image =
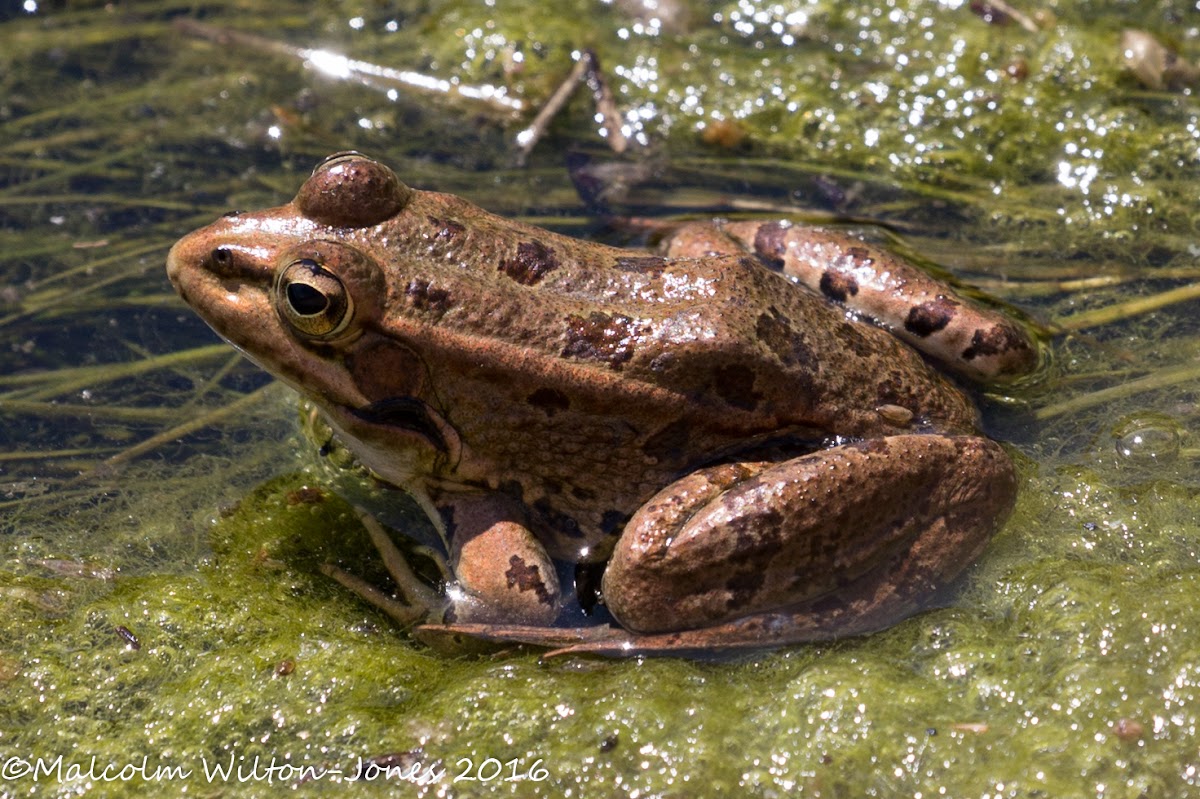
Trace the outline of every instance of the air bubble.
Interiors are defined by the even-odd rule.
[[[1128,420],[1114,430],[1117,454],[1125,462],[1141,465],[1165,465],[1173,463],[1178,459],[1181,447],[1181,438],[1179,429],[1172,418],[1156,416],[1152,418],[1141,417]]]

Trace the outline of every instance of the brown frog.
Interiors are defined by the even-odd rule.
[[[754,647],[854,634],[884,627],[918,610],[923,600],[969,565],[1010,512],[1017,486],[1011,461],[1000,446],[977,433],[977,410],[961,391],[897,335],[961,374],[989,379],[1028,371],[1037,351],[1017,324],[974,306],[910,265],[852,235],[776,221],[683,225],[659,255],[584,242],[498,217],[454,196],[410,189],[388,168],[358,153],[340,153],[320,164],[290,204],[267,211],[231,214],[177,242],[168,256],[168,273],[179,293],[221,336],[314,402],[338,437],[381,479],[412,492],[442,533],[450,563],[442,591],[421,583],[377,524],[367,524],[399,588],[393,597],[331,567],[333,575],[426,636],[481,638],[611,653]],[[569,575],[581,564],[603,568],[602,601],[615,621],[579,625]],[[869,315],[890,331],[857,319]]]

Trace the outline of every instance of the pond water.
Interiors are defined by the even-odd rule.
[[[1200,665],[1196,285],[1200,117],[1187,68],[1170,73],[1154,42],[1200,60],[1200,10],[1174,2],[1047,3],[1016,16],[988,3],[691,2],[659,13],[593,2],[458,3],[8,4],[0,7],[0,527],[4,618],[0,625],[0,796],[145,793],[147,781],[205,795],[250,796],[349,789],[420,796],[988,796],[1186,796],[1198,778],[1197,706]],[[1018,460],[1022,490],[1015,514],[972,570],[925,613],[876,635],[715,660],[539,658],[529,651],[461,658],[435,654],[319,572],[323,561],[351,562],[378,578],[374,557],[328,466],[302,432],[295,396],[224,345],[172,292],[162,265],[178,237],[228,211],[284,203],[325,154],[360,149],[391,165],[408,184],[462,195],[493,211],[585,238],[621,241],[624,235],[578,199],[566,163],[590,158],[615,215],[661,217],[763,214],[871,225],[898,250],[981,291],[1041,331],[1048,363],[1032,380],[979,392],[986,427]],[[580,92],[522,164],[514,140],[584,46],[599,54],[634,144],[623,157],[609,153]],[[416,89],[386,72],[366,84],[319,50],[468,87],[491,86],[500,103]],[[397,768],[389,777],[359,770],[360,760]],[[1150,33],[1133,48],[1121,36],[1132,27]]]

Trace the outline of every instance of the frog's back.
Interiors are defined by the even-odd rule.
[[[409,215],[424,227],[390,237],[392,326],[419,328],[427,362],[460,374],[474,363],[488,363],[495,380],[537,386],[596,407],[620,407],[632,396],[646,415],[679,416],[681,403],[696,414],[696,424],[719,426],[734,435],[751,435],[792,426],[845,435],[872,435],[883,431],[878,408],[897,405],[938,427],[968,429],[976,418],[971,403],[909,348],[884,331],[846,318],[844,312],[749,257],[668,258],[584,242],[493,216],[457,198],[421,193]]]
[[[664,387],[712,407],[728,423],[739,417],[751,425],[810,427],[831,434],[862,436],[886,432],[891,422],[881,421],[880,409],[897,406],[911,411],[916,422],[946,429],[972,429],[977,415],[969,399],[912,349],[883,329],[847,317],[845,312],[749,257],[722,256],[696,259],[665,259],[656,290],[637,295],[651,322],[635,339],[640,350],[627,352],[626,376]],[[679,297],[685,284],[691,296]]]

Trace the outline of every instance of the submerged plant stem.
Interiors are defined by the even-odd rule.
[[[258,403],[276,384],[270,383],[243,396],[240,399],[157,434],[105,460],[101,466],[108,467],[121,465],[137,458],[169,442],[220,422],[230,416],[243,411]]]
[[[1146,297],[1140,297],[1128,301],[1086,311],[1060,318],[1054,325],[1061,331],[1075,331],[1112,323],[1141,315],[1173,304],[1200,298],[1200,282],[1183,286]]]
[[[1186,365],[1156,372],[1139,379],[1075,397],[1037,409],[1033,414],[1034,420],[1043,421],[1065,414],[1075,412],[1091,407],[1138,394],[1200,379],[1200,364],[1186,364]]]
[[[230,352],[228,345],[220,343],[164,354],[128,363],[61,369],[50,372],[35,372],[16,375],[0,376],[0,387],[35,386],[39,387],[26,393],[15,391],[0,396],[0,400],[9,401],[19,399],[27,401],[43,400],[71,393],[80,389],[139,375],[156,370],[195,364]]]

